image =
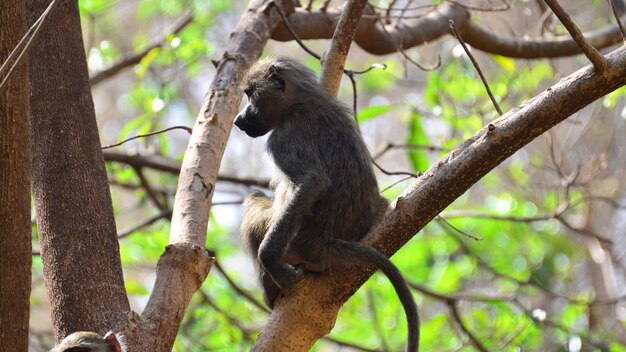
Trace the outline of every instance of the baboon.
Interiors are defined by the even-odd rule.
[[[374,224],[381,220],[389,206],[387,200],[380,196],[369,153],[349,109],[326,92],[320,85],[314,72],[295,60],[283,57],[272,57],[258,62],[252,67],[244,78],[243,87],[249,101],[235,119],[235,125],[251,137],[261,136],[271,131],[266,147],[274,165],[271,185],[275,192],[272,200],[260,192],[253,193],[244,200],[241,231],[245,244],[254,259],[264,291],[265,302],[271,308],[281,289],[291,286],[303,278],[306,272],[323,272],[338,266],[362,264],[375,266],[386,274],[392,283],[406,312],[409,331],[406,351],[418,351],[419,320],[416,306],[406,282],[397,268],[387,257],[371,247],[358,242]]]
[[[122,352],[126,351],[114,333],[110,332],[103,337],[97,333],[81,331],[73,333],[65,337],[56,347],[51,350],[51,352]]]

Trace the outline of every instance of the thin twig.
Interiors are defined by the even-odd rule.
[[[442,147],[430,145],[424,145],[405,143],[407,144],[402,144],[388,143],[386,147],[382,150],[373,156],[373,160],[377,160],[390,150],[395,149],[403,148],[404,149],[421,149],[433,152],[440,152],[448,150]]]
[[[103,154],[105,161],[117,162],[133,166],[137,166],[150,168],[159,171],[167,172],[171,174],[178,175],[180,172],[180,164],[173,160],[157,155],[126,154],[128,153],[109,151],[103,151]],[[269,188],[269,181],[267,180],[251,178],[245,178],[223,175],[218,175],[217,180],[221,182],[228,182],[250,186],[254,186],[264,188]]]
[[[255,329],[246,327],[244,324],[233,315],[218,306],[209,295],[204,290],[200,289],[197,292],[203,300],[206,303],[214,309],[218,313],[224,316],[230,323],[230,324],[235,326],[242,332],[244,340],[249,341],[251,340],[250,336]]]
[[[390,10],[389,12],[397,11],[401,11],[405,9],[406,7],[406,11],[411,11],[420,10],[426,8],[432,8],[436,6],[436,5],[429,4],[423,5],[417,5],[412,7],[406,6],[401,9],[400,8],[396,8],[384,7],[373,4],[369,4],[369,6],[373,8],[373,9],[384,10],[386,11],[386,15],[377,15],[383,17],[389,16],[387,13],[387,11]],[[392,1],[393,4],[397,1]],[[411,1],[410,1],[408,5],[410,5]],[[394,6],[391,4],[390,2],[390,6]],[[392,17],[395,15],[391,15]]]
[[[357,92],[356,79],[355,81],[354,75],[352,71],[346,72],[346,70],[344,70],[344,71],[350,80],[352,88],[353,94],[353,116],[356,122],[358,123],[357,104],[357,98],[358,100]]]
[[[182,129],[187,131],[190,135],[192,132],[192,128],[185,126],[175,126],[154,132],[134,136],[117,143],[101,147],[102,150],[107,149],[119,146],[127,142],[135,139],[142,138],[162,133],[172,130],[178,129]]]
[[[380,19],[378,20],[381,24],[381,28],[386,35],[390,38],[396,49],[396,51],[400,53],[407,60],[416,66],[423,71],[431,71],[435,70],[440,67],[441,63],[441,58],[439,54],[437,58],[437,63],[432,67],[426,67],[417,62],[410,57],[405,51],[402,44],[397,42],[395,37],[388,31],[385,24]]]
[[[402,171],[391,172],[386,170],[375,161],[372,158],[372,163],[382,172],[387,175],[405,175],[413,178],[417,178],[418,176],[418,174],[410,172]]]
[[[580,30],[556,0],[544,0],[565,27],[575,41],[583,52],[592,63],[595,69],[599,72],[605,71],[608,67],[608,63],[605,57],[594,47],[587,41]]]
[[[477,349],[482,352],[490,352],[471,331],[467,328],[463,322],[457,307],[457,302],[450,300],[447,303],[451,310],[454,318],[460,327],[469,338]]]
[[[445,1],[456,5],[468,10],[478,11],[493,12],[505,11],[509,9],[510,9],[510,4],[506,1],[503,0],[504,6],[500,7],[478,7],[469,5],[458,1],[452,0],[445,0]]]
[[[220,273],[232,288],[240,295],[245,298],[254,305],[261,310],[267,313],[271,312],[266,306],[236,284],[232,278],[228,275],[220,264],[217,259],[214,264],[215,267]]]
[[[302,48],[304,50],[311,55],[320,61],[321,56],[306,46],[299,37],[291,25],[287,17],[280,7],[276,3],[274,7],[275,7],[282,21],[286,28],[293,38]]]
[[[120,239],[128,236],[136,231],[153,224],[161,219],[170,219],[172,214],[172,209],[166,209],[160,213],[147,219],[131,228],[124,231],[118,233],[117,238]]]
[[[324,12],[328,9],[329,3],[330,5],[331,0],[325,0],[321,8],[319,9]]]
[[[159,210],[164,211],[170,208],[165,204],[163,204],[150,184],[144,173],[142,167],[134,167],[134,170],[139,180],[142,187],[146,192],[149,198],[152,202]]]
[[[408,0],[400,11],[400,13],[397,19],[396,20],[396,25],[400,24],[401,21],[405,14],[408,10],[409,7],[413,1],[412,0]]]
[[[387,20],[387,24],[390,24],[391,22],[391,12],[396,9],[394,9],[394,6],[397,0],[392,0],[389,4],[389,5],[386,9],[385,16]],[[373,4],[372,6],[374,7]]]
[[[276,6],[277,11],[282,20],[285,27],[292,37],[300,46],[304,50],[312,56],[321,61],[321,56],[306,46],[303,42],[299,37],[291,25],[287,17],[280,7]],[[352,85],[353,95],[353,114],[356,121],[357,119],[357,92],[356,83],[354,75],[366,73],[375,68],[381,67],[380,64],[375,64],[364,70],[360,71],[355,71],[344,69],[343,72],[347,75],[350,80]],[[382,64],[383,69],[386,69],[387,65]]]
[[[372,318],[372,323],[375,332],[379,341],[379,344],[382,345],[383,351],[391,351],[387,343],[381,328],[380,319],[377,309],[376,310],[377,305],[374,300],[374,296],[372,288],[366,290],[369,308]]]
[[[305,9],[307,12],[311,12],[312,8],[312,5],[314,0],[309,0],[305,8]]]
[[[167,38],[178,33],[193,21],[194,17],[192,13],[188,13],[174,23],[172,28],[169,32],[158,38],[141,51],[137,53],[127,54],[122,60],[103,70],[94,74],[90,78],[90,83],[92,87],[104,80],[113,76],[126,68],[139,63],[149,52],[157,48],[162,47]]]
[[[370,71],[375,68],[382,68],[384,71],[387,67],[387,64],[372,64],[369,68],[360,71],[356,71],[344,69],[344,73],[347,75],[351,82],[353,93],[353,114],[355,119],[358,123],[357,106],[357,98],[358,100],[356,81],[354,77],[356,75],[364,74]]]
[[[618,27],[620,31],[625,42],[626,42],[626,32],[623,26],[620,15],[615,5],[615,0],[609,0],[611,7],[617,22]],[[620,1],[622,0],[617,0]]]
[[[489,86],[477,62],[473,56],[470,52],[458,31],[456,29],[453,20],[449,20],[450,27],[453,32],[455,36],[470,59],[472,63],[476,69],[480,77],[482,82],[486,89],[487,93],[500,116],[504,115],[491,91]]]
[[[403,178],[394,182],[388,186],[382,189],[381,192],[382,193],[390,189],[394,186],[400,183],[410,179],[414,177],[411,176],[407,176]]]
[[[483,239],[482,238],[475,236],[464,231],[453,225],[440,215],[439,214],[436,218],[446,225],[452,229],[465,236],[473,240],[477,241],[481,241]]]
[[[57,4],[59,0],[53,0],[42,14],[30,28],[11,53],[0,69],[0,78],[2,75],[10,61],[15,55],[17,51],[21,50],[15,61],[11,66],[0,84],[0,92],[14,71],[31,47],[41,30],[45,21]],[[20,48],[27,37],[28,37],[27,41],[21,49]]]

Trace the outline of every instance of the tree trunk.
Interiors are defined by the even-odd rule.
[[[44,277],[51,307],[53,328],[57,342],[69,333],[82,330],[104,333],[124,320],[130,310],[124,287],[116,230],[105,167],[102,155],[89,83],[77,1],[66,0],[61,2],[49,16],[29,55],[32,122],[33,190],[41,243],[41,256],[44,267]],[[49,0],[28,0],[30,24],[34,22],[48,4]]]
[[[3,346],[10,346],[13,351],[24,351],[28,350],[29,316],[29,300],[31,284],[31,262],[30,189],[30,139],[27,66],[22,62],[0,93],[0,286],[2,294],[0,301],[0,340]],[[2,34],[0,38],[0,59],[4,60],[26,31],[26,13],[24,3],[18,0],[0,1],[0,21],[3,25]]]

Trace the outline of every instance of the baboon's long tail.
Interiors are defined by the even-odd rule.
[[[413,352],[419,351],[419,318],[416,305],[406,281],[396,266],[384,255],[375,249],[359,242],[348,241],[333,239],[329,244],[329,251],[334,252],[329,254],[334,261],[338,260],[343,263],[348,264],[358,262],[369,265],[375,266],[379,269],[389,278],[404,308],[406,316],[408,329],[408,338],[406,346],[406,352]]]

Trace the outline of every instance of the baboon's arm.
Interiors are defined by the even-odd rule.
[[[298,230],[304,216],[310,213],[313,205],[328,188],[330,183],[328,177],[322,172],[318,172],[314,167],[301,169],[298,174],[287,175],[293,184],[292,191],[287,194],[276,216],[259,248],[259,260],[275,282],[281,287],[289,287],[299,280],[305,275],[302,267],[293,267],[282,260],[289,243]]]

